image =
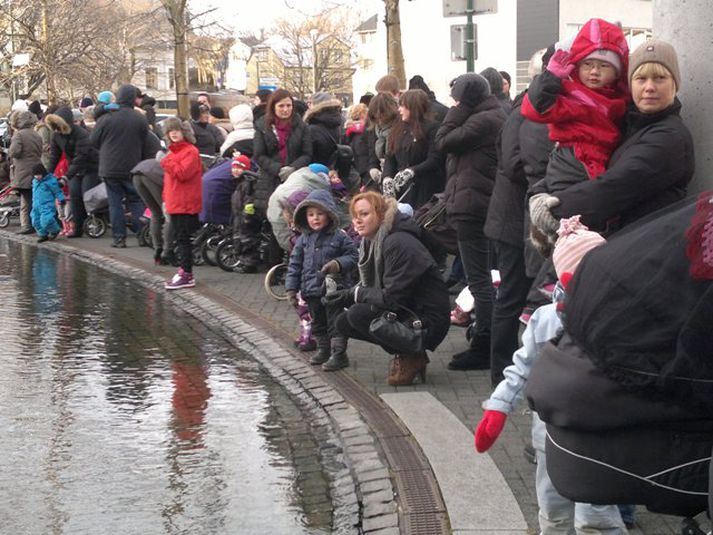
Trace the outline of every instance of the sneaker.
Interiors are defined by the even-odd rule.
[[[181,267],[171,280],[165,283],[165,289],[170,290],[185,288],[191,288],[195,286],[195,280],[193,274],[185,272]]]
[[[16,234],[23,235],[25,235],[34,234],[35,232],[34,228],[30,228],[23,228],[16,232]]]
[[[126,239],[124,238],[116,238],[111,245],[111,247],[116,248],[126,248]]]

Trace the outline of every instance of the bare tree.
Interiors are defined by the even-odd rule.
[[[177,112],[179,116],[186,118],[190,116],[190,105],[188,77],[187,37],[189,25],[187,17],[186,6],[187,0],[159,0],[164,8],[172,30],[174,51],[174,63],[175,83],[177,99]]]
[[[396,76],[401,81],[401,87],[406,87],[406,82],[405,69],[401,38],[399,0],[384,0],[385,6],[385,21],[387,33],[387,53],[388,73]]]
[[[318,91],[328,90],[333,91],[340,89],[345,84],[345,79],[351,71],[351,60],[350,56],[352,23],[330,12],[319,14],[299,20],[290,20],[282,19],[277,21],[274,34],[285,44],[280,54],[286,65],[284,86],[301,98]]]

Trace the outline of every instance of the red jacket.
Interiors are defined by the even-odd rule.
[[[197,214],[201,211],[202,199],[201,193],[202,185],[202,165],[198,150],[195,146],[185,141],[169,144],[169,154],[159,163],[164,170],[163,200],[166,206],[167,214]]]
[[[619,145],[621,138],[620,127],[624,117],[629,96],[627,80],[628,64],[628,46],[620,27],[599,19],[590,19],[574,38],[570,52],[569,64],[575,65],[596,50],[604,49],[614,51],[622,61],[616,88],[595,90],[587,88],[579,79],[575,67],[571,79],[559,80],[549,71],[536,78],[524,100],[520,113],[533,122],[548,123],[550,139],[565,147],[572,147],[578,160],[585,166],[590,177],[595,178],[603,173],[614,149]],[[542,112],[554,92],[556,97],[553,103]],[[538,97],[542,97],[542,101],[538,103]]]

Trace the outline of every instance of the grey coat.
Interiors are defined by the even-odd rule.
[[[36,115],[30,112],[16,112],[11,116],[10,123],[14,131],[8,153],[11,163],[11,180],[14,187],[21,189],[32,189],[32,170],[35,165],[41,162],[41,158],[43,154],[43,143],[42,138],[34,129],[37,119]]]

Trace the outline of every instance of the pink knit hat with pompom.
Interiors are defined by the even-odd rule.
[[[560,221],[560,226],[557,232],[559,237],[555,245],[552,257],[554,266],[559,279],[563,273],[569,273],[574,274],[575,270],[586,253],[592,249],[606,243],[606,240],[599,234],[590,230],[580,222],[580,214]]]

